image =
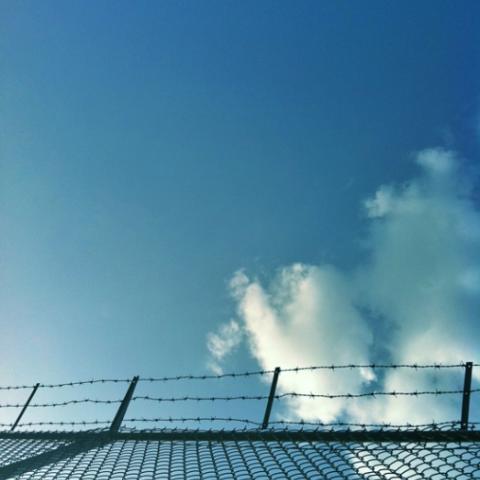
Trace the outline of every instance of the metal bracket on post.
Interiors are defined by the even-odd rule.
[[[272,382],[269,396],[262,425],[261,429],[265,429],[268,427],[270,415],[272,408],[273,402],[275,397],[275,393],[279,375],[281,370],[280,367],[275,367],[274,374]]]
[[[126,412],[133,395],[135,388],[139,378],[138,376],[134,376],[132,380],[121,404],[110,427],[109,433],[117,433],[121,425]]]
[[[10,430],[12,433],[17,426],[24,414],[31,401],[37,390],[40,384],[38,382],[34,387],[29,397],[23,407],[21,411],[16,420],[12,426]]]
[[[461,430],[468,430],[469,413],[469,409],[471,392],[471,383],[472,377],[473,363],[468,361],[465,365],[465,373],[463,395],[462,401],[461,424]]]

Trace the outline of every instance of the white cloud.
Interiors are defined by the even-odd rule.
[[[364,204],[369,218],[379,218],[384,216],[392,210],[394,198],[394,192],[392,186],[382,186],[376,193],[374,197],[365,201]]]
[[[455,152],[438,148],[433,148],[429,149],[426,149],[418,153],[416,160],[419,165],[420,165],[431,173],[438,175],[445,175],[451,173],[456,165],[457,161]]]
[[[242,331],[240,325],[233,319],[228,323],[221,325],[216,333],[210,332],[207,336],[207,347],[211,356],[208,365],[216,374],[222,373],[221,363],[225,357],[233,351],[240,343],[242,339]]]
[[[480,282],[480,216],[468,194],[468,182],[461,178],[455,153],[441,149],[429,149],[418,153],[416,160],[421,169],[419,176],[403,187],[383,186],[364,204],[371,226],[368,241],[369,249],[363,262],[353,271],[345,273],[330,265],[312,266],[295,264],[282,269],[267,287],[240,270],[232,278],[231,289],[251,353],[263,368],[326,364],[370,363],[374,360],[401,363],[459,362],[478,359],[480,324],[477,320],[480,304],[478,293]],[[372,400],[292,400],[284,412],[286,416],[327,421],[340,418],[365,422],[422,422],[448,420],[458,418],[459,396],[431,397],[384,397],[375,401],[375,408],[371,408]],[[369,389],[369,383],[375,380],[377,389],[400,391],[460,388],[462,383],[460,372],[393,370],[377,379],[368,370],[339,372],[317,371],[304,374],[280,374],[279,391],[327,393],[361,392]],[[383,350],[382,358],[376,357]]]
[[[251,352],[263,369],[272,369],[278,366],[310,365],[328,362],[334,359],[340,362],[368,363],[368,350],[373,339],[368,327],[352,303],[352,292],[348,282],[341,273],[330,267],[314,267],[295,264],[282,270],[267,292],[258,281],[249,279],[244,272],[238,272],[231,281],[232,292],[238,303],[238,314],[242,320]],[[368,369],[364,369],[360,376],[354,371],[343,371],[339,376],[330,371],[316,371],[299,374],[287,373],[280,375],[278,388],[280,392],[296,391],[301,392],[326,391],[332,393],[342,393],[352,388],[359,388],[373,379],[373,373]],[[348,401],[313,401],[309,399],[291,399],[288,404],[290,410],[305,419],[333,420],[345,409]]]
[[[476,340],[480,331],[476,317],[480,304],[478,297],[473,295],[477,272],[480,265],[480,239],[472,233],[477,227],[480,217],[471,200],[465,194],[465,182],[456,175],[455,154],[439,149],[431,149],[419,153],[417,160],[424,173],[395,195],[395,208],[386,219],[373,222],[370,239],[370,257],[368,265],[363,267],[357,278],[359,289],[368,306],[380,315],[392,334],[384,341],[389,350],[392,361],[400,363],[458,362],[478,358],[479,349]],[[459,397],[424,398],[414,401],[407,397],[387,399],[384,403],[382,418],[393,421],[430,421],[434,415],[437,420],[450,420],[458,416]],[[445,389],[458,389],[462,383],[460,378],[449,373],[413,372],[400,370],[391,372],[385,377],[383,387],[388,390],[430,389],[434,386]]]

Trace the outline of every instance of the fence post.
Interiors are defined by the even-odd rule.
[[[135,388],[139,378],[138,376],[134,376],[132,380],[127,391],[123,400],[121,403],[113,421],[110,427],[110,433],[116,433],[118,432],[126,412],[133,395]]]
[[[36,383],[29,397],[23,407],[21,411],[16,420],[12,426],[10,430],[12,433],[17,426],[24,414],[31,401],[37,390],[40,384]]]
[[[268,427],[269,419],[274,399],[277,384],[279,375],[281,370],[280,367],[275,367],[274,374],[269,395],[262,425],[261,429],[265,429]]]
[[[467,362],[465,365],[465,373],[463,395],[462,401],[461,424],[461,430],[468,430],[469,413],[469,409],[471,392],[471,382],[472,378],[473,362]]]

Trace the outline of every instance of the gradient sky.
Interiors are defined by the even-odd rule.
[[[96,1],[5,1],[0,4],[1,111],[0,116],[0,316],[1,384],[109,376],[158,375],[207,372],[206,334],[233,316],[236,308],[226,288],[234,272],[242,267],[260,278],[271,278],[278,268],[296,262],[319,264],[326,262],[348,269],[357,263],[366,226],[360,205],[382,184],[402,183],[416,174],[412,153],[434,145],[454,149],[473,166],[479,154],[480,4],[475,1],[369,2],[203,1]],[[244,347],[227,364],[227,371],[258,367]]]

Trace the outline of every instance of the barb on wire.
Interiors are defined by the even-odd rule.
[[[174,402],[195,401],[199,402],[204,401],[224,401],[247,400],[264,400],[268,398],[268,396],[261,395],[257,396],[246,395],[232,396],[194,396],[172,397],[154,397],[146,395],[147,396],[136,396],[132,398],[132,401],[142,400],[160,402]]]
[[[436,422],[417,424],[407,423],[403,424],[381,423],[371,424],[367,423],[307,421],[301,420],[295,421],[279,420],[270,422],[271,430],[275,430],[276,426],[281,426],[286,427],[290,426],[301,427],[314,427],[317,429],[331,429],[340,428],[345,430],[352,429],[358,429],[365,430],[369,429],[384,430],[418,430],[418,429],[430,431],[435,430],[443,430],[449,427],[454,429],[460,427],[460,422],[456,420],[440,422]],[[260,426],[261,422],[254,421],[249,419],[244,419],[228,417],[205,416],[207,417],[180,417],[128,418],[123,421],[126,423],[188,423],[192,422],[199,423],[215,422],[230,423],[242,423],[248,425]],[[85,420],[83,421],[51,421],[25,422],[18,425],[20,427],[51,426],[72,426],[109,425],[112,420]],[[480,423],[480,422],[470,422],[470,426],[475,429]],[[9,427],[13,424],[7,423],[0,423],[0,427]]]
[[[321,428],[329,428],[342,427],[346,429],[356,428],[363,429],[374,429],[378,430],[391,429],[414,429],[431,430],[444,429],[448,427],[456,428],[460,429],[461,422],[457,420],[446,421],[442,422],[419,423],[406,423],[402,424],[388,423],[366,423],[344,422],[329,422],[298,420],[299,421],[280,420],[268,422],[272,426],[290,426],[301,427],[305,426]],[[475,428],[480,422],[470,422],[469,425]]]
[[[342,364],[320,365],[287,368],[281,369],[282,373],[298,373],[307,371],[324,370],[358,369],[362,368],[377,369],[441,369],[464,368],[467,363],[448,364],[435,363],[427,364],[397,364],[391,363],[373,364]],[[138,381],[145,382],[164,382],[186,380],[204,380],[249,377],[260,376],[273,374],[275,370],[265,370],[238,372],[234,372],[219,374],[214,374],[196,375],[190,374],[173,376],[155,377],[141,377]],[[132,379],[122,378],[100,378],[96,379],[83,380],[59,383],[41,383],[38,388],[57,388],[70,387],[103,383],[129,383]],[[0,390],[9,390],[32,389],[35,385],[0,385]],[[473,363],[473,367],[479,367],[480,363]]]
[[[43,388],[47,389],[69,387],[79,386],[84,385],[114,383],[130,383],[131,379],[122,379],[104,378],[99,379],[95,379],[76,381],[67,382],[61,383],[40,383],[38,388]],[[0,390],[12,390],[31,389],[36,385],[8,385],[4,386],[0,386]]]
[[[39,387],[42,388],[55,388],[70,387],[84,385],[93,384],[97,384],[102,383],[100,384],[111,383],[130,383],[132,379],[121,379],[104,378],[100,379],[94,379],[78,381],[74,381],[70,382],[53,384],[40,384]]]
[[[434,364],[419,364],[415,363],[411,364],[385,364],[387,363],[377,364],[373,363],[371,364],[345,364],[339,365],[335,364],[301,367],[282,369],[282,373],[287,372],[300,372],[310,370],[329,370],[352,369],[367,369],[365,368],[374,369],[415,369],[413,370],[422,369],[440,369],[461,368],[465,367],[466,363],[448,364],[432,363]],[[473,366],[479,366],[480,364],[473,364]]]
[[[255,371],[235,372],[219,374],[193,375],[180,375],[176,376],[154,377],[140,377],[138,381],[145,382],[165,382],[183,380],[208,380],[215,379],[234,378],[249,377],[266,375],[271,374],[275,371],[273,370],[258,370],[260,371]]]
[[[110,399],[105,400],[85,398],[86,399],[73,400],[69,400],[61,402],[39,403],[31,403],[28,408],[36,408],[57,407],[61,407],[69,405],[90,403],[95,404],[109,404],[120,403],[123,401],[119,399],[108,400]],[[24,406],[24,404],[16,403],[6,403],[4,404],[0,404],[0,408],[19,408]]]
[[[426,391],[378,391],[354,394],[350,393],[342,394],[320,394],[310,393],[288,392],[281,394],[274,395],[274,399],[281,399],[289,397],[314,398],[332,399],[343,398],[347,399],[365,397],[388,396],[409,396],[438,395],[461,394],[464,390],[430,390]],[[265,400],[270,397],[262,395],[213,396],[194,396],[172,397],[157,397],[145,395],[132,397],[132,401],[142,400],[160,402],[175,402],[194,401],[199,402],[203,401],[207,402],[222,401],[232,401]],[[478,393],[480,389],[472,389],[470,393]]]
[[[111,420],[87,420],[83,421],[77,420],[79,421],[49,421],[29,422],[19,423],[18,427],[46,426],[76,426],[97,425],[107,425],[111,424]],[[0,424],[0,426],[7,426],[7,424]]]
[[[281,369],[282,373],[292,372],[296,373],[299,372],[321,370],[361,369],[359,368],[382,369],[434,369],[457,368],[464,368],[466,363],[450,364],[442,364],[438,363],[426,364],[415,364],[348,364],[336,365],[338,364],[285,368]],[[141,377],[138,381],[149,382],[164,382],[182,380],[204,380],[215,379],[234,378],[254,376],[270,375],[274,373],[274,369],[266,370],[239,372],[235,372],[219,374],[201,375],[187,375],[156,377]],[[480,366],[480,364],[475,364],[472,366]]]
[[[355,398],[383,396],[415,396],[413,397],[428,395],[440,395],[463,394],[463,390],[427,390],[425,391],[377,391],[353,394],[352,393],[340,394],[321,394],[307,393],[289,392],[281,394],[275,396],[276,399],[280,399],[288,397],[317,398],[330,399],[344,398],[346,399]],[[480,389],[472,389],[470,393],[478,393]]]
[[[31,385],[8,385],[0,386],[0,390],[17,390],[28,389],[32,389],[36,386],[33,384]],[[40,384],[39,387],[40,389]]]
[[[201,423],[204,422],[231,422],[249,424],[258,426],[262,423],[253,420],[228,417],[217,417],[213,416],[211,417],[174,417],[152,418],[135,418],[125,419],[124,422],[135,423],[148,422],[152,423],[169,422],[169,423],[178,422],[182,423],[191,422]]]

